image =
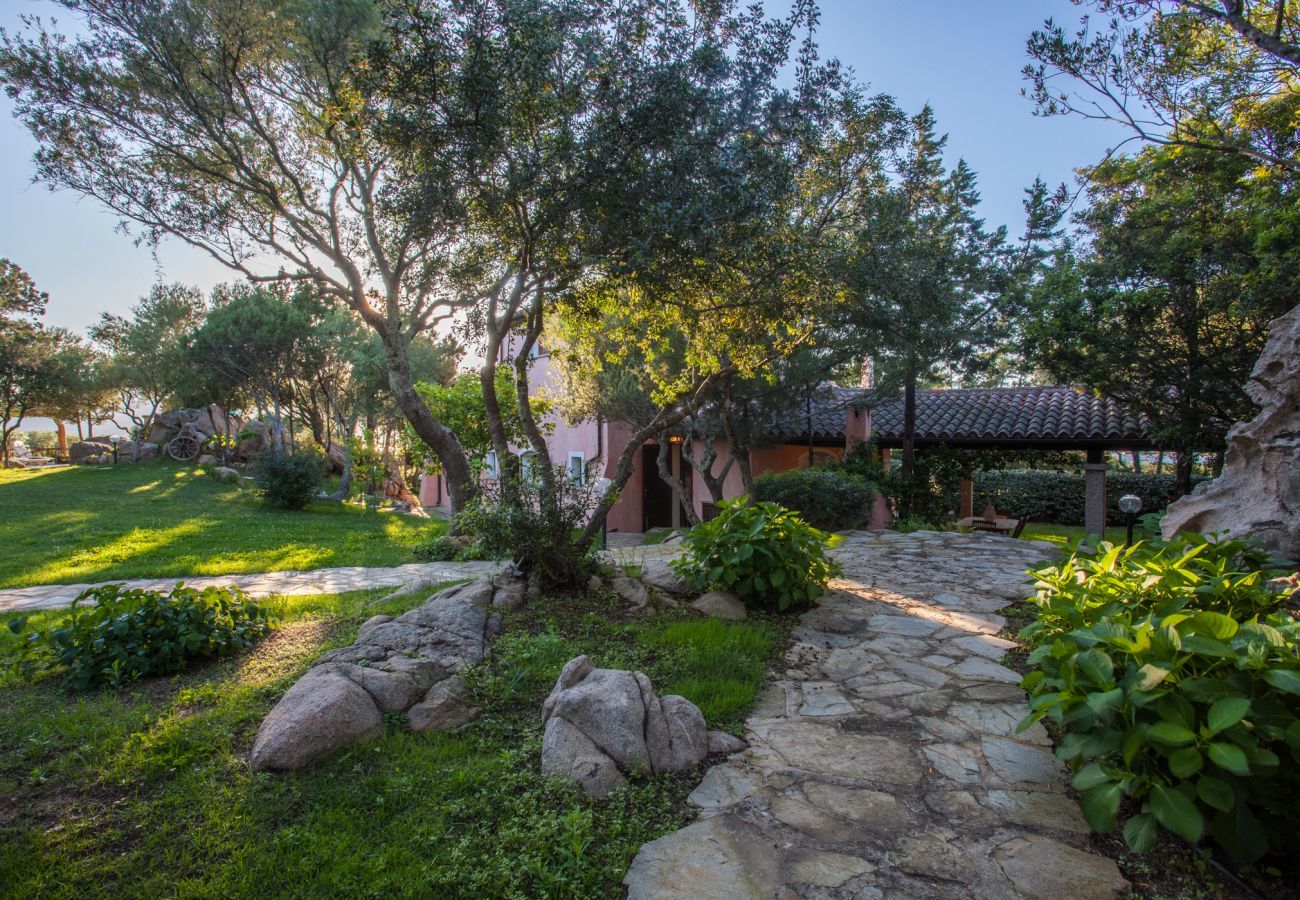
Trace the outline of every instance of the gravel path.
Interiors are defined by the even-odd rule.
[[[817,608],[803,615],[783,665],[745,725],[749,749],[710,769],[689,800],[700,811],[698,822],[643,846],[625,876],[629,900],[678,897],[709,898],[844,897],[864,898],[1107,898],[1127,896],[1127,885],[1112,860],[1088,852],[1088,829],[1068,791],[1065,767],[1053,757],[1048,737],[1039,724],[1019,735],[1014,729],[1027,710],[1018,675],[999,663],[1010,643],[996,636],[1006,622],[996,612],[1027,592],[1026,568],[1057,553],[1053,546],[990,536],[921,532],[909,534],[853,534],[835,551],[845,570]]]
[[[333,594],[368,588],[413,586],[473,577],[496,570],[497,563],[472,561],[468,562],[441,562],[410,564],[394,567],[338,567],[312,570],[179,578],[132,579],[104,582],[108,584],[124,584],[132,588],[167,590],[180,580],[193,587],[201,588],[213,585],[237,585],[253,596]],[[82,592],[98,584],[68,584],[0,590],[0,612],[36,610],[67,606]]]

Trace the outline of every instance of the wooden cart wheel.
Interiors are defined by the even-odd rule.
[[[189,461],[194,459],[200,454],[201,444],[199,440],[193,436],[182,434],[170,441],[167,445],[167,452],[170,457],[178,461]]]

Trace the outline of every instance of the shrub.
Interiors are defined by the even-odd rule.
[[[430,561],[460,561],[481,560],[490,558],[479,542],[468,540],[463,536],[454,536],[444,533],[436,533],[431,536],[423,539],[412,548],[417,557]]]
[[[570,587],[584,582],[594,569],[593,545],[581,545],[574,539],[598,501],[593,480],[577,480],[569,477],[563,466],[554,466],[555,496],[549,496],[543,480],[536,476],[523,479],[518,500],[511,499],[502,490],[501,482],[488,482],[456,518],[457,530],[473,539],[489,558],[513,559],[520,567],[539,575],[543,584],[549,587]]]
[[[241,651],[265,635],[272,624],[264,608],[235,587],[210,587],[200,591],[179,583],[167,594],[110,584],[83,592],[73,604],[69,619],[43,631],[28,632],[18,667],[30,678],[47,666],[62,671],[61,688],[81,691],[102,684],[116,686],[148,675],[169,674],[181,671],[195,659],[221,657]]]
[[[671,565],[696,589],[720,589],[732,592],[748,605],[773,606],[780,610],[812,603],[825,589],[828,582],[838,571],[838,565],[824,552],[839,539],[811,526],[789,510],[769,501],[749,506],[745,497],[718,504],[718,516],[696,526],[683,538],[684,554]]]
[[[1083,475],[1060,471],[1020,469],[983,471],[975,474],[975,508],[977,513],[990,503],[998,509],[1017,516],[1028,516],[1031,520],[1067,525],[1083,525],[1085,491]],[[1123,522],[1124,518],[1118,507],[1119,498],[1127,494],[1134,494],[1142,498],[1143,512],[1154,513],[1164,510],[1168,503],[1168,496],[1175,483],[1175,476],[1113,471],[1107,473],[1108,521]]]
[[[301,449],[289,453],[269,452],[260,459],[255,477],[259,494],[268,504],[285,509],[296,510],[305,508],[316,495],[325,476],[326,464],[322,455],[315,450]]]
[[[754,482],[755,498],[761,502],[769,501],[795,511],[808,523],[821,530],[834,531],[856,528],[869,523],[875,490],[865,477],[833,468],[797,470],[762,475]]]
[[[1251,861],[1294,840],[1300,757],[1300,624],[1282,608],[1284,599],[1266,584],[1273,575],[1263,555],[1238,541],[1211,542],[1200,536],[1181,536],[1173,541],[1124,549],[1108,545],[1037,572],[1039,618],[1020,634],[1033,649],[1027,661],[1036,668],[1023,681],[1031,696],[1031,712],[1020,728],[1046,717],[1065,731],[1056,754],[1070,764],[1085,816],[1096,831],[1112,830],[1126,797],[1133,812],[1123,826],[1124,838],[1135,852],[1151,849],[1161,826],[1194,843],[1208,832],[1234,859]]]

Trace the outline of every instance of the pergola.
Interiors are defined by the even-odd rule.
[[[1047,387],[952,389],[918,391],[916,399],[915,445],[918,451],[941,445],[952,449],[1019,450],[1029,449],[1085,451],[1085,530],[1097,536],[1105,534],[1107,499],[1105,451],[1115,450],[1138,451],[1158,449],[1150,438],[1146,420],[1113,401],[1070,386]],[[869,410],[871,438],[884,453],[902,446],[904,415],[902,398],[883,400],[865,394],[855,405]],[[961,480],[959,518],[973,514],[973,483],[969,475]]]

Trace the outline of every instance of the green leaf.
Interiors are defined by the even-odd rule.
[[[1200,771],[1203,765],[1203,759],[1199,751],[1192,747],[1185,747],[1172,752],[1168,757],[1170,771],[1180,779],[1186,779]]]
[[[1210,775],[1202,775],[1197,782],[1197,794],[1202,801],[1213,808],[1225,811],[1231,810],[1236,802],[1235,794],[1230,785],[1221,779]]]
[[[1250,700],[1244,697],[1235,697],[1218,700],[1212,705],[1207,716],[1207,727],[1212,735],[1218,733],[1240,721],[1250,709]]]
[[[1137,691],[1150,691],[1158,685],[1169,675],[1169,671],[1146,663],[1137,671],[1133,687]]]
[[[1116,782],[1109,782],[1095,787],[1083,793],[1079,803],[1085,818],[1095,832],[1108,832],[1114,828],[1117,813],[1123,794],[1120,784]]]
[[[1271,669],[1264,674],[1264,680],[1274,687],[1291,694],[1300,694],[1300,673],[1291,670],[1279,669]]]
[[[1093,648],[1079,654],[1076,658],[1076,663],[1079,669],[1095,683],[1109,687],[1113,680],[1114,665],[1109,656],[1102,650],[1098,648]]]
[[[1110,691],[1089,693],[1085,700],[1086,705],[1096,714],[1100,716],[1106,715],[1122,706],[1124,698],[1124,692],[1122,688],[1116,688]]]
[[[1135,852],[1142,853],[1154,848],[1158,834],[1158,830],[1155,818],[1147,813],[1142,813],[1129,819],[1124,825],[1123,834],[1127,845]]]
[[[1247,776],[1251,774],[1250,766],[1245,753],[1236,745],[1223,742],[1213,742],[1208,745],[1207,754],[1213,763],[1228,772],[1238,775]]]
[[[1112,778],[1104,772],[1098,763],[1093,762],[1083,767],[1073,776],[1071,784],[1074,789],[1081,792],[1085,792],[1101,784],[1111,782]]]
[[[1204,831],[1204,821],[1194,802],[1181,792],[1159,784],[1153,784],[1151,790],[1151,810],[1157,820],[1161,825],[1192,843],[1199,841]]]
[[[1235,635],[1239,627],[1236,621],[1225,614],[1209,611],[1202,611],[1193,615],[1190,620],[1197,633],[1210,636],[1225,641]]]
[[[1195,740],[1195,734],[1187,728],[1177,723],[1163,720],[1153,724],[1148,730],[1147,736],[1151,740],[1163,744],[1175,746],[1190,743]]]

